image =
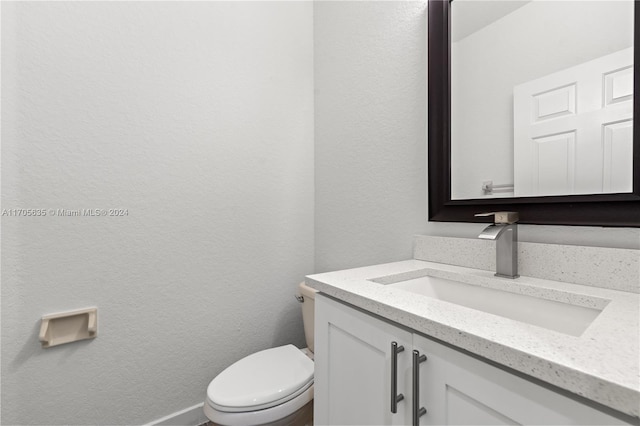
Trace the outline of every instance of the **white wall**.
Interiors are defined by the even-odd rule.
[[[478,198],[483,195],[481,183],[490,179],[496,184],[514,184],[513,157],[513,90],[514,86],[632,46],[633,42],[633,1],[533,1],[452,45],[452,195],[454,199]],[[453,2],[453,13],[465,13],[467,7],[476,7],[475,2]]]
[[[312,4],[307,2],[2,2],[2,208],[128,208],[129,216],[120,218],[62,217],[24,218],[2,216],[2,424],[141,424],[204,401],[207,382],[230,363],[256,350],[287,343],[304,344],[299,306],[292,295],[303,275],[313,272],[313,84]],[[93,305],[99,308],[98,339],[42,350],[37,338],[40,315]]]
[[[426,2],[391,2],[321,1],[314,4],[315,91],[316,267],[317,272],[411,258],[412,235],[426,230],[426,67]]]

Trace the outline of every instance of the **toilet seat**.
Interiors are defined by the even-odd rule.
[[[312,384],[309,388],[297,397],[277,406],[261,410],[244,412],[228,412],[218,411],[209,405],[209,400],[206,401],[203,408],[206,417],[216,424],[228,426],[238,426],[261,425],[277,422],[296,412],[312,401],[314,396],[314,388]]]
[[[262,424],[279,420],[301,408],[313,399],[313,377],[314,363],[306,353],[291,344],[258,352],[241,359],[226,369],[211,381],[207,389],[207,397],[204,410],[207,417],[217,423],[228,425]]]

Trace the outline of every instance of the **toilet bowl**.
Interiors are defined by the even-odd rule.
[[[314,367],[313,358],[313,323],[315,290],[302,283],[298,286],[300,294],[297,298],[302,301],[303,321],[308,348],[299,349],[292,345],[287,345],[260,351],[245,357],[228,367],[212,380],[207,389],[207,396],[204,405],[204,413],[213,423],[222,426],[293,425],[312,424],[313,378]]]

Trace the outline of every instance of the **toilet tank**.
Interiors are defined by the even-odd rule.
[[[314,352],[314,328],[315,296],[316,290],[306,285],[304,282],[299,284],[299,292],[302,297],[302,313],[305,336],[308,349],[312,352]]]

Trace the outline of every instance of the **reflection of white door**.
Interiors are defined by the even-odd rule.
[[[578,194],[632,192],[633,48],[629,48],[514,87],[514,196]]]

